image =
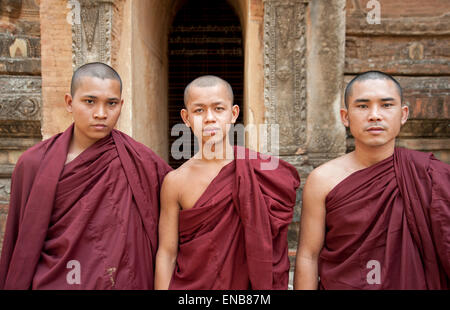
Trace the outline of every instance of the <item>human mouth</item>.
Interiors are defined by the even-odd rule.
[[[92,125],[93,128],[97,130],[104,130],[108,127],[106,125],[102,124],[96,124]]]
[[[371,126],[367,128],[366,131],[368,131],[368,132],[376,134],[385,131],[385,128],[381,126]]]
[[[210,136],[217,134],[215,133],[219,131],[219,128],[214,127],[210,127],[208,128],[204,128],[203,131],[204,135],[212,135]]]

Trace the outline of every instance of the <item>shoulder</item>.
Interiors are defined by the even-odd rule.
[[[118,130],[114,129],[113,134],[115,138],[119,138],[127,144],[130,145],[137,154],[144,159],[153,161],[156,164],[162,166],[168,170],[172,170],[168,164],[152,150],[144,144],[139,142],[133,138],[126,134]]]
[[[339,157],[331,160],[321,165],[316,168],[308,175],[305,186],[305,191],[311,191],[324,197],[338,184],[349,175],[353,172],[350,168],[348,170],[349,154],[344,155]]]
[[[166,174],[162,183],[161,190],[161,196],[163,200],[167,202],[172,201],[174,202],[179,200],[183,188],[190,183],[189,182],[187,175],[186,169],[180,167],[170,171]]]
[[[345,168],[348,161],[348,154],[347,154],[331,160],[322,164],[316,168],[310,173],[309,178],[316,180],[325,181],[331,178],[336,178],[336,176],[344,173],[346,169]]]
[[[423,152],[415,150],[400,147],[396,147],[395,150],[396,155],[402,158],[403,159],[413,160],[415,164],[416,163],[425,163],[431,159],[433,155],[431,152]]]
[[[253,168],[255,172],[261,175],[272,176],[279,175],[291,176],[297,179],[299,178],[297,170],[294,166],[277,156],[262,153],[240,146],[236,146],[236,160],[243,159],[249,162],[250,166]]]
[[[450,165],[436,158],[433,153],[429,152],[424,152],[403,148],[398,148],[395,150],[399,153],[404,154],[404,159],[408,162],[424,170],[435,170],[443,173],[450,174]]]
[[[53,143],[61,134],[56,135],[43,141],[37,143],[33,146],[29,148],[25,151],[22,154],[19,158],[16,164],[16,168],[23,167],[21,168],[31,169],[35,168],[36,169],[41,165],[42,160],[49,148]]]
[[[178,192],[181,187],[182,189],[182,186],[187,184],[188,180],[189,173],[191,169],[190,170],[191,163],[190,165],[190,160],[186,162],[181,166],[176,169],[172,170],[168,172],[164,179],[163,183],[163,187],[167,191],[169,188],[171,192]]]
[[[418,170],[427,171],[432,163],[438,162],[444,165],[447,165],[437,160],[431,152],[423,152],[415,150],[399,147],[395,148],[395,156],[398,161],[403,165],[407,165],[414,166]]]
[[[118,138],[124,142],[125,143],[133,147],[133,149],[141,155],[149,155],[158,157],[150,148],[139,142],[130,136],[118,130],[114,129],[112,132],[114,138]]]

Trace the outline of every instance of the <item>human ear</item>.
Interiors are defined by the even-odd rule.
[[[239,115],[240,110],[238,105],[233,105],[232,108],[232,121],[230,121],[234,124],[236,121]]]
[[[348,112],[348,110],[344,108],[343,108],[339,110],[341,111],[340,112],[341,120],[342,122],[345,127],[349,127]]]
[[[72,113],[72,104],[73,100],[72,96],[68,93],[66,93],[64,98],[66,106],[66,110],[70,113]]]
[[[401,125],[404,125],[406,122],[408,118],[409,114],[409,109],[407,105],[404,105],[401,107],[402,111]]]
[[[180,112],[181,116],[183,121],[187,127],[191,127],[188,117],[188,111],[186,109],[182,109]]]

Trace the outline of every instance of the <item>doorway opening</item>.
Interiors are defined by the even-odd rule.
[[[171,153],[172,143],[181,137],[171,135],[172,129],[175,125],[183,123],[179,112],[184,106],[183,97],[185,88],[189,82],[202,75],[216,75],[229,82],[233,89],[234,95],[234,103],[240,107],[240,114],[236,123],[243,124],[244,117],[243,112],[244,66],[243,38],[240,21],[234,10],[225,0],[221,1],[190,0],[185,3],[178,12],[170,29],[169,36],[169,46],[168,50],[169,68],[168,77],[169,81],[168,94],[168,114],[169,165],[176,169],[187,160],[187,158],[175,159]],[[195,139],[192,133],[190,153],[193,157],[195,150]],[[181,145],[179,152],[183,152]]]

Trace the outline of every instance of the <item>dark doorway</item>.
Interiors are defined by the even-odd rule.
[[[236,123],[243,123],[243,79],[244,53],[242,45],[242,32],[239,19],[230,5],[225,0],[221,1],[189,0],[180,10],[177,14],[172,25],[169,36],[169,99],[168,103],[169,115],[169,164],[174,168],[179,167],[187,159],[173,159],[171,152],[172,143],[180,137],[171,135],[171,130],[174,125],[182,123],[180,111],[184,106],[183,100],[184,90],[188,83],[199,76],[207,74],[217,75],[230,83],[234,93],[234,104],[239,105],[241,113]],[[193,147],[190,154],[194,155]]]

